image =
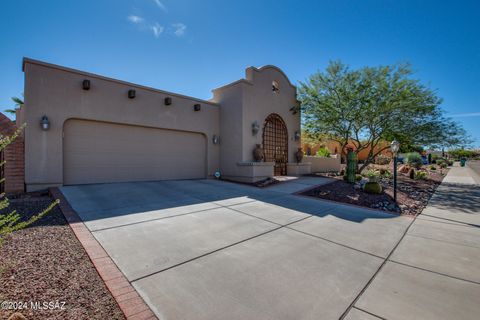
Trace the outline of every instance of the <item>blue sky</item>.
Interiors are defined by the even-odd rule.
[[[443,108],[460,122],[476,140],[475,147],[480,145],[480,1],[340,1],[283,1],[257,0],[253,1],[123,0],[108,1],[94,0],[72,1],[65,0],[49,1],[2,0],[0,14],[0,108],[4,109],[11,106],[10,98],[23,92],[23,75],[20,62],[24,56],[166,90],[206,99],[211,97],[211,89],[243,77],[246,66],[273,64],[283,69],[293,83],[304,80],[316,70],[323,70],[330,60],[340,59],[353,67],[408,62],[412,63],[418,78],[436,90],[444,100]]]

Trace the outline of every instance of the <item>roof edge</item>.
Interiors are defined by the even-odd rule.
[[[193,100],[198,102],[210,104],[216,106],[220,106],[220,104],[211,101],[193,97],[177,93],[167,91],[134,83],[129,82],[88,72],[59,65],[53,64],[46,62],[29,58],[25,56],[22,61],[22,72],[25,72],[25,67],[27,63],[38,65],[49,68],[60,70],[66,72],[77,74],[106,81],[114,82],[119,84],[131,86],[140,89],[151,91],[174,96],[181,98]]]

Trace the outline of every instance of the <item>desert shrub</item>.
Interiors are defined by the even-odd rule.
[[[454,162],[453,160],[447,160],[448,164],[448,166],[453,166]]]
[[[440,165],[440,168],[447,168],[448,166],[446,162],[442,162]]]
[[[432,165],[430,166],[430,170],[435,171],[436,170],[436,166]]]
[[[355,179],[357,182],[362,180],[362,178],[363,178],[361,174],[356,174]]]
[[[0,195],[0,246],[3,239],[9,234],[14,231],[22,229],[33,223],[42,217],[50,211],[58,202],[58,200],[54,202],[47,208],[43,211],[33,216],[27,220],[22,220],[22,217],[14,210],[8,212],[9,203],[9,199],[5,196],[5,192]],[[15,132],[12,136],[0,136],[0,151],[2,151],[17,138],[23,128],[23,126]],[[6,164],[4,160],[0,165],[0,168]],[[6,180],[3,177],[0,181],[1,184]]]
[[[383,155],[378,155],[375,159],[375,164],[382,165],[386,165],[390,163],[391,159],[390,157]]]
[[[423,161],[421,156],[419,153],[413,152],[411,153],[407,153],[405,156],[404,160],[406,164],[417,169],[421,168],[422,164],[423,166]]]
[[[370,182],[374,182],[378,181],[378,180],[380,176],[380,172],[375,170],[369,169],[371,170],[367,170],[364,174],[365,178],[366,176]]]
[[[436,162],[440,157],[439,155],[435,154],[431,154],[431,161],[428,162],[432,163],[436,163]]]
[[[441,158],[440,158],[436,160],[436,164],[439,165],[443,165],[441,164],[445,163],[445,159]]]
[[[320,147],[316,154],[316,156],[323,157],[330,157],[330,150],[329,152],[328,148],[324,147]]]
[[[414,179],[415,177],[415,169],[413,168],[412,167],[409,171],[409,177],[410,179]]]
[[[382,168],[382,169],[379,170],[380,176],[385,177],[387,178],[392,176],[392,174],[390,170]]]
[[[416,171],[414,176],[415,180],[423,180],[427,179],[428,175],[429,174],[425,171],[419,171],[421,170],[417,171]]]
[[[372,182],[370,181],[365,184],[363,189],[366,193],[375,194],[379,194],[382,192],[382,188],[380,184],[377,182]]]

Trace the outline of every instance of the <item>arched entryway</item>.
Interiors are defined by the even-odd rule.
[[[277,114],[270,114],[265,120],[263,130],[263,148],[266,162],[275,162],[274,171],[274,175],[287,175],[288,149],[288,135],[287,128],[282,118]]]

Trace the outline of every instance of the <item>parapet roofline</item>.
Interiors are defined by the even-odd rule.
[[[100,75],[79,70],[45,62],[43,61],[32,59],[24,56],[22,63],[22,70],[24,73],[26,64],[31,64],[38,65],[49,68],[60,70],[66,72],[82,75],[88,77],[116,83],[144,90],[151,91],[181,98],[188,99],[202,103],[209,104],[215,106],[220,106],[220,104],[214,102],[193,97],[171,92],[166,91],[154,88],[133,83],[125,81],[107,77]]]

